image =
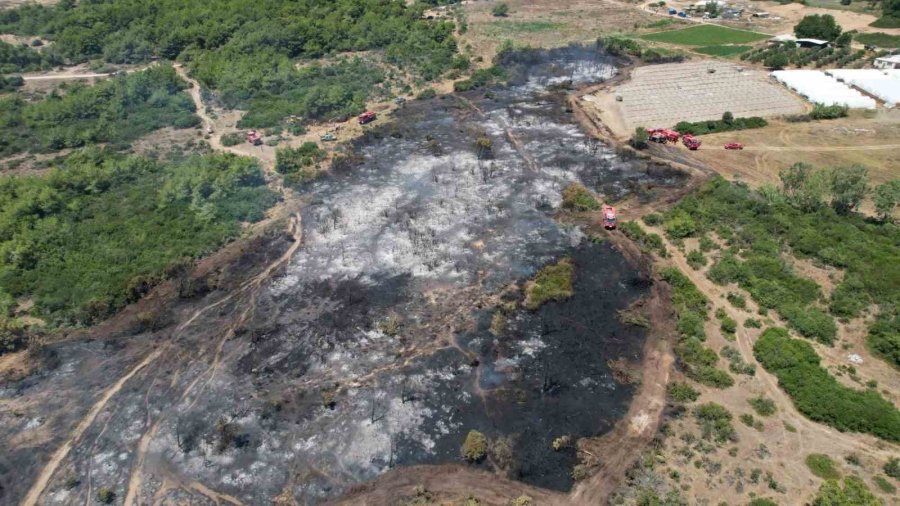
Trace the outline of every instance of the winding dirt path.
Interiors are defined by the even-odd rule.
[[[24,506],[34,506],[45,489],[58,467],[68,455],[74,445],[91,425],[113,396],[115,396],[130,379],[162,355],[164,349],[160,348],[147,356],[104,392],[100,399],[94,404],[87,414],[78,424],[66,442],[61,445],[53,454],[50,460],[44,467],[20,505]]]

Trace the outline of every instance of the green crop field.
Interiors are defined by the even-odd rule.
[[[900,36],[887,34],[888,33],[879,32],[875,33],[863,33],[855,34],[854,37],[855,41],[867,45],[874,45],[883,48],[900,48]]]
[[[768,34],[739,30],[715,25],[705,24],[677,30],[650,33],[642,36],[644,40],[692,46],[715,46],[725,44],[744,44],[769,38]]]
[[[712,46],[705,46],[694,49],[697,52],[713,56],[720,56],[725,57],[737,55],[750,50],[753,46],[741,45],[714,45]]]

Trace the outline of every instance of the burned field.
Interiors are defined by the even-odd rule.
[[[492,442],[488,458],[476,464],[541,487],[568,491],[576,456],[573,448],[553,449],[550,443],[561,435],[576,438],[603,434],[627,409],[632,387],[614,382],[609,359],[640,360],[644,329],[622,324],[616,314],[646,292],[648,281],[614,249],[554,220],[563,187],[576,180],[613,199],[653,186],[679,184],[677,174],[649,168],[644,161],[620,159],[611,149],[584,134],[566,110],[565,94],[552,88],[593,82],[613,75],[613,64],[595,49],[571,48],[509,56],[504,63],[514,75],[512,86],[409,103],[391,123],[368,132],[328,176],[307,186],[300,245],[272,277],[197,297],[178,308],[178,323],[159,332],[54,345],[55,365],[26,379],[0,385],[0,402],[16,410],[0,414],[0,441],[6,450],[0,462],[1,502],[18,502],[27,496],[47,505],[86,502],[104,488],[119,498],[151,502],[197,499],[267,503],[280,495],[305,503],[321,502],[398,466],[462,462],[459,448],[470,429],[484,433]],[[522,287],[542,266],[567,256],[575,267],[574,296],[530,311],[521,307]],[[57,451],[78,426],[70,451]]]

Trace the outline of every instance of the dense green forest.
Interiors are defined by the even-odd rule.
[[[78,84],[68,85],[61,94],[53,91],[46,99],[36,102],[28,102],[16,96],[0,99],[0,157],[26,151],[47,152],[99,143],[110,143],[117,147],[126,147],[135,139],[160,127],[173,126],[180,128],[195,127],[199,122],[192,99],[183,91],[188,85],[179,78],[170,66],[156,66],[144,71],[120,76],[89,86]]]
[[[38,70],[44,70],[63,64],[63,59],[53,50],[48,50],[38,51],[28,46],[20,45],[15,45],[0,41],[0,73],[24,72]]]
[[[353,51],[380,50],[385,61],[424,80],[435,79],[453,66],[457,50],[452,22],[421,19],[427,5],[453,2],[421,1],[409,5],[401,0],[261,0],[253,3],[240,0],[159,0],[151,3],[141,0],[100,0],[88,2],[63,1],[51,7],[31,4],[0,13],[0,31],[42,37],[55,41],[61,55],[73,63],[101,57],[109,63],[140,63],[155,57],[183,61],[202,84],[217,91],[226,107],[250,109],[247,126],[274,126],[280,118],[278,112],[290,104],[283,116],[294,114],[314,118],[344,117],[362,110],[365,96],[382,77],[374,63],[366,70],[359,69],[361,62],[298,70],[296,61]]]
[[[225,154],[195,156],[176,163],[165,164],[140,157],[124,157],[90,147],[67,158],[63,165],[44,176],[0,178],[0,319],[10,316],[15,298],[30,298],[35,302],[33,313],[55,324],[93,323],[140,296],[136,288],[154,283],[168,267],[182,260],[206,254],[239,233],[241,221],[257,221],[277,197],[267,188],[256,160]]]
[[[727,248],[710,268],[709,277],[717,283],[735,282],[748,291],[764,310],[776,310],[799,334],[827,343],[833,342],[836,335],[835,318],[854,318],[870,307],[878,314],[877,343],[869,342],[882,356],[895,361],[900,352],[900,326],[897,321],[900,296],[900,228],[888,220],[877,221],[848,210],[856,206],[847,204],[844,194],[850,180],[865,190],[865,181],[857,181],[864,171],[796,171],[794,167],[784,172],[785,188],[762,187],[759,191],[717,178],[693,195],[684,199],[666,215],[663,225],[671,238],[705,237],[708,232],[714,232],[727,243]],[[797,276],[783,257],[785,253],[843,270],[843,276],[829,297],[825,297],[816,282]],[[829,206],[824,197],[829,191],[833,194]],[[859,190],[852,200],[866,193]],[[803,179],[799,184],[791,181],[796,177]]]

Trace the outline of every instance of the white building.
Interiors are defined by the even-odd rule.
[[[900,69],[900,55],[892,55],[888,56],[882,57],[875,59],[874,64],[875,67],[881,69]]]

